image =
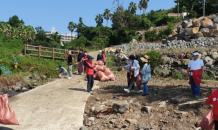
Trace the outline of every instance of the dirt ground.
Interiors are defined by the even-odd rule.
[[[143,96],[137,93],[137,87],[129,93],[125,93],[124,88],[127,88],[126,74],[125,70],[116,74],[116,81],[99,82],[98,86],[100,86],[99,89],[95,90],[92,95],[88,98],[87,103],[85,108],[84,121],[84,125],[88,126],[90,130],[105,130],[109,129],[120,130],[141,130],[145,129],[162,130],[193,130],[197,129],[199,124],[204,116],[210,109],[211,107],[207,105],[201,100],[208,97],[213,89],[216,89],[218,85],[218,81],[205,81],[204,84],[201,84],[201,95],[200,99],[196,99],[196,98],[192,96],[190,85],[189,85],[187,80],[172,80],[161,78],[154,78],[148,82],[149,94],[148,96]],[[112,112],[100,117],[96,117],[94,110],[100,106],[104,108],[111,107],[113,101],[127,101],[129,105],[129,109],[123,114]],[[181,105],[182,103],[186,103],[189,101],[198,101],[201,103],[190,103],[185,105]],[[150,106],[151,111],[146,111],[142,109],[146,106]]]

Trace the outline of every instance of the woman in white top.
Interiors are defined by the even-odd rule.
[[[139,74],[139,71],[140,67],[138,61],[136,60],[135,59],[134,55],[130,55],[129,59],[131,63],[132,64],[129,64],[124,67],[129,68],[131,69],[129,70],[134,72],[132,73],[134,73],[131,79],[130,80],[128,87],[128,89],[124,89],[124,92],[125,90],[128,94],[132,88],[132,87],[136,81]],[[139,92],[143,92],[141,89]]]

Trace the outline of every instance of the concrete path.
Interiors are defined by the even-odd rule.
[[[66,79],[67,77],[60,79],[42,86],[36,88],[27,92],[17,95],[9,99],[9,103],[11,108],[15,111],[17,117],[20,125],[16,126],[0,125],[0,130],[79,130],[80,127],[83,126],[83,118],[84,110],[89,93],[87,93],[87,81],[84,80],[85,76],[77,75],[73,75],[73,79],[70,80]],[[95,58],[98,52],[94,52],[90,54]],[[95,80],[95,84],[97,83]]]

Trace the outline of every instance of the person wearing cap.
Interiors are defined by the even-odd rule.
[[[142,75],[142,79],[141,83],[143,84],[144,90],[144,94],[141,96],[145,96],[150,94],[149,93],[147,86],[148,81],[151,80],[151,69],[148,55],[146,55],[140,58],[143,63],[144,63],[143,67],[140,71],[140,72]]]
[[[78,70],[77,74],[83,74],[83,68],[84,70],[83,63],[83,59],[85,55],[84,56],[83,50],[79,50],[79,53],[77,59],[77,70]]]
[[[218,89],[216,90],[214,90],[211,94],[206,101],[206,102],[208,105],[212,105],[214,107],[212,108],[214,121],[215,126],[215,130],[218,130]]]
[[[199,54],[198,51],[194,51],[196,52],[193,52],[193,60],[190,61],[188,65],[187,74],[187,79],[189,79],[189,82],[191,85],[192,94],[196,97],[199,97],[200,95],[200,84],[204,74],[204,64],[202,60],[198,58]]]
[[[64,75],[67,74],[67,70],[63,67],[60,65],[59,66],[56,70],[59,70],[60,68],[61,71],[58,76],[58,78],[61,78],[62,74]]]
[[[94,75],[93,77],[94,73],[95,69],[94,71],[94,65],[93,60],[94,58],[93,57],[89,55],[90,56],[87,56],[88,61],[86,63],[86,69],[87,83],[87,90],[88,92],[92,91],[92,89],[94,82]]]
[[[131,63],[132,64],[129,64],[124,67],[129,68],[130,68],[130,74],[132,70],[133,74],[133,75],[130,80],[128,87],[128,89],[124,89],[124,92],[125,90],[128,94],[132,88],[132,87],[136,81],[139,74],[139,70],[140,68],[139,63],[136,59],[135,61],[135,56],[133,55],[131,55],[130,54],[129,59]],[[139,93],[143,92],[139,87],[140,90],[137,92]]]
[[[68,67],[69,75],[68,79],[72,79],[72,67],[74,60],[74,58],[72,56],[72,52],[70,51],[68,51],[68,61],[67,59]]]
[[[99,61],[99,60],[103,62],[104,62],[103,59],[102,50],[99,50],[99,54],[97,56],[97,61]]]

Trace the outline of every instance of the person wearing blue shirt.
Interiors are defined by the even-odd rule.
[[[149,58],[146,54],[145,56],[140,58],[141,60],[144,64],[143,68],[140,70],[140,72],[142,75],[142,79],[141,83],[143,84],[144,88],[144,94],[142,96],[150,95],[149,94],[147,86],[148,81],[151,80],[151,69],[150,65]]]
[[[102,52],[102,50],[99,50],[99,54],[97,56],[97,61],[99,61],[99,60],[103,62],[104,62]]]
[[[60,79],[63,73],[64,76],[65,75],[67,74],[67,70],[63,67],[60,65],[58,66],[60,67],[55,70],[59,70],[60,68],[61,71],[58,76]]]

